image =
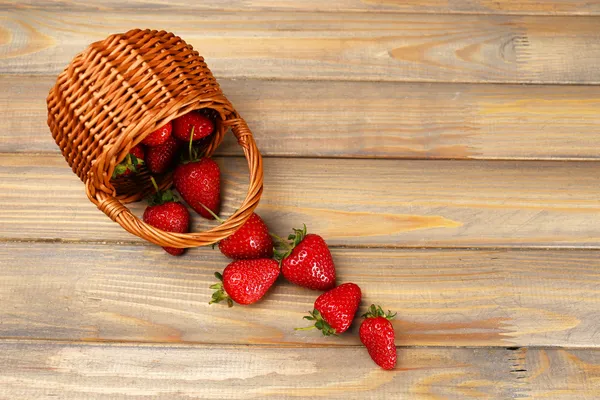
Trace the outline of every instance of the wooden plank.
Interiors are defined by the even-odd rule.
[[[289,11],[312,12],[379,12],[429,13],[506,14],[573,15],[600,15],[600,3],[596,1],[572,0],[546,0],[542,2],[534,0],[526,0],[517,2],[510,0],[472,0],[468,1],[454,0],[332,0],[325,2],[314,0],[306,0],[301,2],[293,0],[280,0],[276,2],[260,0],[212,0],[199,2],[192,0],[137,0],[122,2],[115,0],[90,0],[83,2],[70,0],[25,0],[13,1],[7,0],[2,7],[7,9],[14,8],[56,10],[74,9],[107,11],[142,10],[178,11],[182,12],[219,10],[238,11]]]
[[[356,322],[348,333],[336,338],[325,338],[316,331],[300,332],[293,328],[308,325],[302,318],[311,309],[317,293],[290,284],[281,279],[264,300],[250,307],[209,305],[214,271],[221,271],[229,262],[215,249],[193,249],[185,257],[173,258],[154,246],[32,243],[0,243],[0,338],[100,341],[124,341],[291,345],[359,345]],[[415,250],[333,249],[339,282],[356,282],[364,293],[360,314],[373,302],[399,313],[394,323],[398,345],[433,346],[547,346],[598,347],[597,323],[600,311],[596,305],[600,300],[600,259],[597,251]]]
[[[525,83],[570,83],[587,84],[600,83],[600,70],[595,67],[600,55],[600,34],[598,18],[592,17],[555,17],[403,14],[262,12],[244,14],[243,18],[236,12],[213,12],[183,13],[164,11],[103,12],[100,19],[96,12],[52,12],[32,10],[4,11],[0,26],[2,49],[0,53],[0,74],[53,74],[63,70],[73,56],[94,41],[103,39],[111,32],[122,32],[136,26],[153,26],[177,32],[203,54],[218,78],[258,78],[405,81],[427,81]]]
[[[271,156],[350,157],[461,159],[599,159],[600,153],[600,86],[538,86],[357,82],[339,82],[239,80],[222,79],[220,83],[227,96],[250,124],[263,155]],[[0,119],[7,124],[0,140],[0,152],[59,152],[46,125],[47,108],[44,100],[56,77],[45,76],[22,77],[0,76]],[[230,134],[218,152],[222,155],[240,154],[234,138]]]
[[[118,398],[187,399],[191,398],[208,399],[311,399],[317,397],[332,399],[436,399],[515,398],[573,400],[597,398],[600,394],[596,383],[600,376],[600,352],[591,350],[525,349],[448,349],[417,348],[399,349],[400,360],[395,371],[383,371],[374,366],[363,348],[289,348],[121,345],[29,342],[9,342],[0,343],[0,398],[114,399]]]
[[[598,193],[600,170],[595,162],[434,161],[270,158],[264,161],[265,190],[258,210],[274,231],[282,235],[305,222],[312,231],[321,233],[333,246],[434,247],[581,247],[597,248],[600,244],[600,219]],[[82,184],[59,155],[1,154],[0,159],[0,190],[3,200],[0,210],[0,239],[35,239],[82,241],[140,241],[119,227],[87,200]],[[222,216],[226,217],[238,207],[247,192],[247,165],[243,157],[216,159],[221,164],[224,202]],[[200,231],[215,223],[196,217],[193,224],[193,231]],[[132,211],[140,216],[146,206],[142,202],[131,205]]]

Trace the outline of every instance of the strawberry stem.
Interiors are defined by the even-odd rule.
[[[275,234],[271,232],[269,232],[269,234],[276,242],[276,244],[280,244],[286,248],[287,250],[291,250],[292,247],[291,246],[286,240]]]
[[[316,309],[312,310],[314,311],[309,312],[309,315],[302,317],[305,319],[311,321],[315,321],[313,325],[308,327],[302,328],[295,328],[295,330],[309,330],[315,328],[321,330],[322,334],[325,336],[337,335],[336,330],[330,326],[328,322],[324,320],[320,312]]]
[[[153,176],[150,177],[150,178],[153,186],[155,190],[156,193],[159,193],[160,191],[160,190]]]
[[[307,229],[304,223],[302,229],[293,229],[293,233],[288,236],[288,240],[283,239],[275,234],[269,232],[270,236],[275,239],[275,259],[280,262],[281,266],[282,261],[290,255],[295,247],[300,244],[307,234]],[[277,247],[279,246],[284,248],[280,250]]]
[[[206,211],[210,213],[211,217],[212,216],[221,224],[225,222],[225,220],[224,220],[217,215],[210,209],[202,203],[200,201],[199,203]]]
[[[191,161],[196,157],[193,157],[193,145],[192,147],[193,142],[194,126],[192,126],[189,143],[188,151],[189,161]]]
[[[154,177],[150,175],[150,179],[155,190],[155,193],[148,196],[147,199],[149,205],[152,206],[164,204],[168,202],[175,202],[180,201],[171,190],[167,190],[161,191]]]
[[[316,328],[315,325],[313,325],[311,326],[299,328],[294,328],[294,330],[299,331],[306,331],[311,330]]]

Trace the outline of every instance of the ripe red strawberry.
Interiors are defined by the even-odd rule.
[[[193,136],[192,140],[195,141],[210,135],[214,130],[214,124],[212,120],[198,111],[192,111],[179,117],[173,121],[173,135],[177,138],[185,142],[189,141],[190,137],[193,131]]]
[[[297,330],[304,330],[316,328],[322,331],[323,335],[328,336],[334,334],[339,334],[345,332],[351,325],[361,300],[361,289],[355,283],[345,283],[320,295],[316,300],[314,304],[314,309],[309,316],[305,316],[304,318],[311,321],[315,321],[315,325],[305,328],[297,328]]]
[[[257,214],[253,213],[250,217],[235,233],[219,242],[218,246],[223,255],[232,259],[246,259],[269,258],[273,258],[273,241],[269,234],[268,228],[262,219]]]
[[[390,370],[395,367],[397,360],[397,353],[395,343],[395,338],[394,329],[390,320],[394,318],[396,314],[389,311],[386,315],[380,306],[371,305],[368,312],[363,315],[364,319],[359,330],[359,335],[362,343],[366,346],[370,356],[382,369]]]
[[[127,157],[119,164],[115,168],[113,172],[112,179],[116,178],[119,176],[130,176],[138,172],[136,167],[139,165],[144,164],[144,151],[141,145],[137,145],[131,149]]]
[[[273,242],[267,227],[263,220],[256,213],[252,213],[249,219],[232,235],[222,240],[218,244],[219,248],[223,255],[234,260],[247,259],[272,258],[274,253]],[[220,223],[226,222],[205,206],[201,205]]]
[[[248,305],[259,301],[276,281],[280,271],[278,263],[274,260],[270,259],[255,259],[253,260],[238,260],[231,263],[225,268],[222,275],[217,272],[215,275],[221,282],[210,286],[211,289],[216,289],[209,304],[217,303],[223,300],[227,301],[230,308],[234,301],[239,304]]]
[[[181,143],[171,136],[167,138],[166,142],[164,144],[147,148],[145,161],[148,168],[153,174],[160,174],[165,172],[168,170],[175,160],[179,149],[181,147]]]
[[[135,156],[137,158],[143,162],[144,156],[144,150],[142,146],[140,145],[136,145],[131,149],[130,154]]]
[[[281,260],[282,273],[287,280],[300,286],[316,290],[329,290],[335,286],[336,277],[336,273],[333,259],[327,245],[321,236],[314,234],[307,234],[305,224],[303,229],[294,229],[294,233],[288,236],[288,239],[293,241],[291,245],[281,239],[277,244],[285,247],[284,251],[276,253],[276,258]]]
[[[190,134],[188,160],[184,161],[176,167],[173,178],[174,186],[189,206],[206,219],[214,219],[220,208],[220,170],[216,162],[209,158],[198,158],[197,154],[192,147],[192,139],[195,127]],[[211,213],[206,208],[210,209]]]
[[[154,178],[151,178],[156,190],[155,194],[149,198],[149,205],[146,209],[143,215],[143,220],[150,225],[168,232],[185,233],[189,232],[189,224],[190,218],[189,213],[186,207],[175,199],[174,195],[170,190],[164,191],[160,191],[157,186]],[[163,247],[166,252],[175,256],[183,254],[185,249],[181,248]]]
[[[172,128],[172,123],[168,121],[168,123],[157,129],[143,139],[141,143],[150,147],[164,144],[171,136]]]

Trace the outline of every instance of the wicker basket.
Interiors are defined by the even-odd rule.
[[[262,159],[248,126],[225,97],[203,58],[179,37],[164,31],[135,29],[124,34],[112,35],[102,41],[91,44],[88,49],[74,58],[70,64],[59,76],[47,99],[48,109],[48,124],[55,140],[68,163],[84,183],[88,197],[99,209],[129,232],[158,245],[181,248],[201,246],[212,244],[234,233],[250,216],[257,205],[262,193],[263,179]],[[249,165],[250,179],[248,193],[237,211],[222,224],[204,232],[183,234],[166,232],[148,225],[132,214],[125,204],[140,199],[152,190],[147,170],[136,174],[134,179],[111,180],[113,169],[126,157],[130,150],[154,130],[181,115],[200,108],[212,113],[216,120],[215,132],[204,145],[204,155],[211,156],[230,127],[242,148]],[[156,178],[163,189],[171,184],[171,176],[167,174]]]

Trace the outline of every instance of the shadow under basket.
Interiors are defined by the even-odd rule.
[[[59,76],[47,99],[48,111],[48,124],[55,140],[67,162],[85,185],[87,196],[99,209],[129,232],[158,245],[179,248],[195,247],[213,244],[233,234],[251,215],[258,204],[263,189],[263,172],[261,156],[248,126],[225,97],[203,58],[179,37],[164,31],[135,29],[123,34],[112,35],[102,41],[91,44],[85,51],[75,57],[69,65]],[[205,232],[189,233],[170,233],[148,225],[131,213],[126,204],[143,198],[153,190],[149,173],[144,166],[133,178],[111,179],[114,168],[150,133],[172,120],[193,110],[202,110],[215,120],[215,132],[201,142],[202,153],[206,156],[212,155],[230,129],[242,148],[248,163],[250,179],[247,195],[235,213],[223,223]],[[155,176],[161,188],[170,187],[172,180],[172,173]]]

